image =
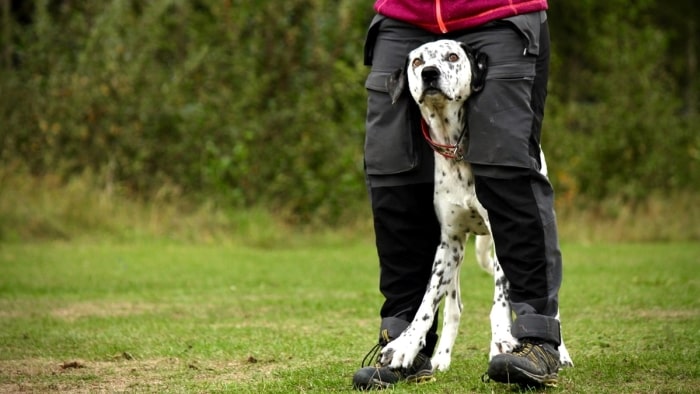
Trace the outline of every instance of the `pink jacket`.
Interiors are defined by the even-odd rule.
[[[375,11],[385,16],[406,22],[435,33],[444,33],[478,26],[497,19],[505,18],[521,14],[545,10],[548,8],[547,0],[376,0],[374,6]]]

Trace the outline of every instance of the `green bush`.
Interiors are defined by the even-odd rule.
[[[661,7],[649,1],[638,2],[633,5],[621,0],[607,2],[591,1],[552,7],[550,19],[552,26],[575,19],[599,21],[595,24],[575,23],[553,29],[553,76],[550,83],[550,97],[543,142],[554,171],[552,177],[560,193],[570,200],[580,196],[594,203],[608,197],[615,197],[626,203],[640,202],[650,195],[670,195],[675,190],[696,190],[700,183],[700,138],[697,132],[698,118],[696,104],[682,99],[684,90],[689,87],[681,84],[672,67],[683,55],[673,46],[674,34],[685,32],[683,24],[674,29],[660,23],[655,7]],[[690,48],[687,56],[692,57],[697,48]],[[686,82],[697,85],[698,80]]]
[[[56,171],[67,178],[89,169],[139,195],[151,193],[165,183],[176,184],[187,195],[206,196],[239,206],[266,204],[303,218],[320,209],[328,220],[337,218],[342,207],[365,196],[360,160],[363,137],[362,76],[364,69],[358,62],[364,32],[355,28],[371,16],[367,7],[351,7],[352,2],[293,1],[289,2],[210,2],[161,0],[145,2],[115,0],[79,6],[66,3],[60,10],[51,10],[45,3],[37,2],[31,25],[14,27],[20,63],[4,72],[2,106],[10,133],[4,137],[3,160],[20,160],[36,174]]]
[[[0,157],[4,165],[20,165],[36,175],[56,174],[66,181],[85,173],[96,174],[106,188],[117,187],[138,198],[149,199],[161,190],[175,191],[173,196],[243,208],[262,206],[282,213],[291,221],[335,223],[365,199],[362,165],[365,101],[363,83],[367,70],[362,64],[364,33],[372,14],[370,2],[314,0],[273,1],[213,0],[118,0],[83,2],[37,0],[18,2],[2,1],[0,97]],[[699,189],[700,139],[697,133],[697,105],[691,93],[698,85],[691,63],[679,61],[678,42],[698,31],[694,24],[663,24],[696,12],[692,7],[657,13],[659,6],[649,1],[637,2],[590,0],[563,5],[552,1],[550,13],[553,47],[551,90],[543,140],[557,189],[564,195],[596,199],[623,194],[625,201],[642,198],[648,189]],[[690,42],[679,55],[691,59],[699,44]]]

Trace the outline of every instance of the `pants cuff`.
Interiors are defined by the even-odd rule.
[[[537,338],[554,344],[558,346],[561,344],[560,328],[560,324],[558,320],[550,316],[533,314],[526,314],[517,317],[513,324],[512,331],[512,335],[519,340],[523,338]]]

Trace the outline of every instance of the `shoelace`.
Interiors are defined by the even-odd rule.
[[[553,369],[555,372],[559,367],[559,359],[546,350],[546,348],[540,343],[522,343],[512,351],[513,354],[528,359],[533,362],[541,361],[545,364],[547,369]],[[541,349],[539,351],[535,352],[536,347]]]
[[[491,380],[488,374],[488,370],[487,372],[484,372],[481,376],[481,381],[484,383],[490,383],[491,381]]]
[[[535,344],[527,343],[522,343],[517,346],[517,347],[513,349],[512,354],[517,355],[519,355],[525,357],[530,353],[531,353],[536,345]]]
[[[362,362],[361,367],[372,366],[376,365],[377,361],[377,357],[380,350],[381,350],[382,346],[381,344],[376,344],[366,355],[363,359]],[[374,362],[371,360],[375,360]]]

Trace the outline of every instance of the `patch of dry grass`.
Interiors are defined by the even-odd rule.
[[[184,379],[200,384],[208,383],[214,386],[228,382],[244,383],[252,379],[271,375],[275,368],[275,364],[262,362],[253,359],[226,361],[205,360],[191,361],[174,358],[165,358],[141,360],[128,358],[123,355],[115,355],[113,360],[99,361],[71,360],[61,361],[44,359],[0,360],[0,393],[52,392],[75,393],[117,392],[143,392],[180,391],[172,382]]]
[[[615,198],[611,198],[596,202],[576,202],[558,207],[558,219],[560,239],[569,242],[596,243],[627,242],[651,242],[696,241],[700,240],[700,193],[685,193],[674,193],[669,196],[651,195],[648,200],[635,203],[628,203]]]
[[[202,243],[238,243],[268,247],[294,244],[300,233],[329,234],[328,228],[301,228],[288,225],[278,215],[263,208],[235,210],[219,206],[212,202],[193,203],[177,188],[165,185],[146,201],[133,199],[125,191],[103,183],[95,175],[85,174],[66,182],[53,175],[38,177],[6,168],[0,170],[0,241],[74,240],[79,239],[111,239],[115,240],[166,239]],[[677,192],[664,195],[653,194],[645,201],[630,203],[616,198],[594,201],[560,200],[557,209],[561,241],[587,243],[606,242],[697,241],[700,237],[700,193]],[[371,238],[372,226],[367,204],[350,204],[354,207],[365,207],[361,211],[345,215],[354,219],[346,222],[341,229],[334,229],[333,233],[343,238]]]

